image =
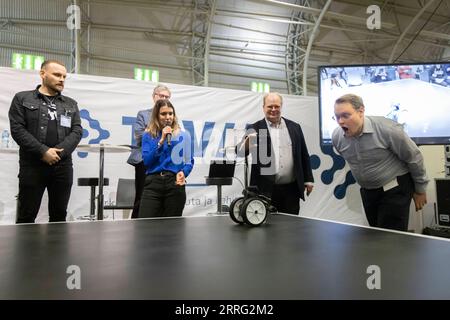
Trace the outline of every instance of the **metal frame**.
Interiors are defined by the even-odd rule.
[[[422,1],[422,5],[410,2],[404,5],[384,0],[363,1],[355,0],[335,0],[336,5],[354,6],[354,10],[362,12],[369,2],[381,6],[383,17],[392,18],[393,23],[382,23],[382,29],[374,32],[365,28],[365,15],[352,15],[334,6],[324,10],[331,1],[319,0],[298,0],[294,3],[275,0],[246,0],[245,4],[256,3],[254,10],[245,5],[236,7],[223,0],[195,0],[191,2],[179,1],[149,1],[137,0],[124,2],[116,0],[71,0],[66,3],[78,4],[82,10],[82,29],[65,38],[55,31],[56,38],[35,30],[31,26],[54,26],[56,31],[65,25],[64,15],[50,13],[34,20],[21,14],[21,5],[29,7],[31,2],[19,4],[15,7],[6,6],[5,14],[0,19],[0,39],[5,38],[0,47],[61,56],[69,58],[68,69],[72,72],[83,72],[90,73],[93,69],[92,60],[109,61],[119,63],[139,64],[178,70],[184,74],[184,82],[208,86],[211,82],[218,86],[222,85],[239,89],[263,69],[285,72],[285,79],[267,74],[259,77],[272,81],[271,87],[294,94],[307,94],[314,91],[316,73],[312,71],[317,64],[355,62],[355,57],[365,62],[380,62],[388,58],[392,62],[399,53],[402,43],[412,38],[411,31],[428,17],[437,1],[433,0]],[[90,18],[91,6],[95,4],[98,10],[102,6],[113,6],[120,10],[123,6],[159,10],[164,13],[174,12],[177,25],[181,26],[180,21],[191,18],[191,28],[185,24],[180,28],[152,28],[145,25],[121,25],[94,23]],[[92,40],[92,31],[97,29],[136,32],[143,33],[145,38],[151,41],[165,42],[176,47],[169,61],[156,55],[146,56],[142,52],[118,45],[113,49],[124,49],[112,53],[93,55],[93,50],[98,44]],[[414,50],[408,50],[401,60],[415,62],[422,54],[428,61],[443,60],[450,50],[448,31],[450,27],[446,13],[449,4],[444,1],[429,24],[414,41]],[[290,24],[286,34],[263,27],[259,29],[252,25],[252,20],[267,21],[267,25]],[[324,34],[333,29],[341,35],[338,42],[319,37],[319,28]],[[244,67],[248,70],[229,72],[225,65],[228,61],[232,65]],[[216,75],[224,75],[239,80],[234,83],[226,77],[222,80]],[[129,50],[136,57],[126,57]],[[236,37],[234,29],[243,34]],[[56,45],[44,46],[47,41]],[[287,10],[270,10],[277,7]],[[36,45],[28,44],[37,39]],[[227,23],[222,23],[222,18],[227,19]],[[225,32],[214,32],[220,28]],[[209,66],[214,62],[214,70]]]
[[[192,20],[192,31],[191,48],[192,58],[191,62],[192,74],[192,84],[197,85],[208,86],[209,78],[209,56],[210,50],[211,30],[216,8],[216,0],[194,0],[194,10]]]

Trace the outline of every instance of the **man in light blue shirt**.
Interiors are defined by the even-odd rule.
[[[339,125],[334,131],[332,137],[333,144],[337,151],[347,162],[355,179],[361,187],[362,200],[367,218],[370,226],[406,231],[408,227],[410,201],[414,199],[416,211],[421,210],[426,203],[426,189],[428,182],[421,152],[416,145],[407,135],[400,124],[384,117],[366,116],[362,98],[353,94],[346,94],[336,100],[334,108],[335,117]]]

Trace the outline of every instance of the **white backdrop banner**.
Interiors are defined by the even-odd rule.
[[[188,216],[209,214],[216,211],[217,201],[217,187],[205,185],[205,178],[208,174],[210,160],[223,157],[223,147],[230,139],[228,129],[244,129],[246,125],[263,118],[262,101],[262,94],[245,91],[171,84],[166,84],[172,91],[172,101],[183,128],[189,131],[194,142],[194,169],[188,178],[187,199],[184,215]],[[152,106],[152,93],[155,83],[126,79],[69,74],[66,83],[64,94],[78,101],[83,127],[83,137],[80,144],[94,144],[129,145],[134,143],[132,129],[138,111]],[[365,225],[366,221],[362,210],[358,187],[348,176],[348,169],[341,158],[336,156],[330,148],[321,148],[319,141],[318,105],[317,98],[288,95],[283,95],[284,103],[282,112],[284,116],[301,124],[311,156],[315,181],[314,191],[301,205],[300,215]],[[79,217],[89,215],[89,187],[81,187],[76,184],[78,177],[99,177],[99,154],[74,151],[73,155],[74,167],[74,182],[68,210],[68,220],[76,221]],[[0,175],[0,224],[9,224],[15,222],[16,198],[18,190],[18,154],[1,150],[0,155],[1,164]],[[9,129],[8,111],[15,92],[34,89],[41,81],[36,71],[21,71],[9,68],[0,68],[0,130]],[[104,176],[109,178],[110,185],[104,188],[105,203],[114,204],[118,178],[134,178],[134,168],[126,163],[129,153],[111,153],[105,152]],[[244,173],[242,164],[238,163],[235,174],[236,178],[232,186],[224,186],[222,190],[222,204],[229,205],[233,199],[241,195],[243,189]],[[48,221],[47,197],[45,194],[37,221],[42,222]],[[104,211],[105,216],[111,217],[111,211]]]

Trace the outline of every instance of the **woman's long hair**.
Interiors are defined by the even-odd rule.
[[[173,110],[173,121],[171,126],[172,130],[177,131],[180,129],[176,115],[175,108],[169,100],[165,99],[161,99],[156,102],[153,108],[150,120],[145,130],[147,132],[155,139],[164,127],[159,123],[159,117],[160,109],[167,106]]]

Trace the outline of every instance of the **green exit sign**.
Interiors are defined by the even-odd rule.
[[[43,56],[38,56],[26,54],[17,53],[13,53],[12,60],[12,67],[17,69],[28,70],[40,70],[41,66],[45,59]]]
[[[251,91],[256,92],[260,92],[260,93],[264,92],[265,93],[270,92],[270,86],[268,83],[256,82],[251,82]]]
[[[134,70],[134,79],[137,80],[150,81],[154,82],[158,82],[159,80],[159,72],[158,70],[150,69],[139,68],[135,67]]]

